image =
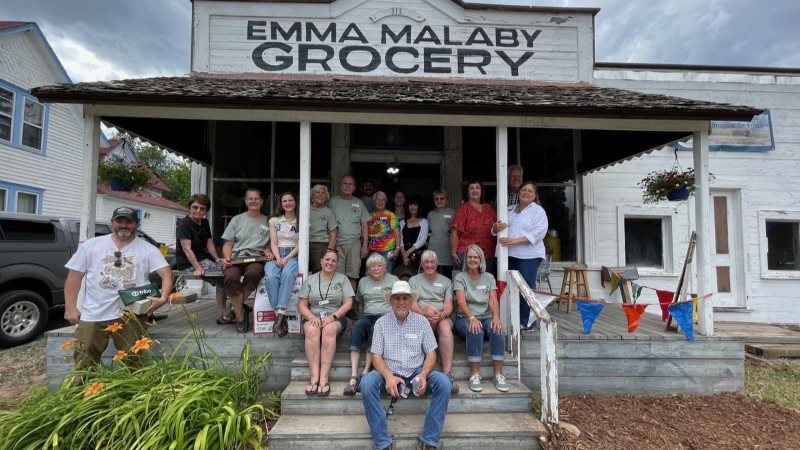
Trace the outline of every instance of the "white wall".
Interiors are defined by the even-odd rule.
[[[0,180],[43,189],[44,193],[42,213],[46,215],[57,215],[76,216],[81,207],[83,160],[83,126],[81,105],[50,104],[47,131],[46,155],[25,150],[0,142]],[[49,61],[50,55],[43,52],[34,40],[37,35],[31,32],[20,32],[0,37],[0,79],[28,90],[38,86],[66,81],[61,74],[55,71]]]
[[[186,213],[172,209],[155,206],[149,204],[130,201],[106,195],[97,194],[96,220],[109,221],[112,213],[118,206],[127,206],[132,208],[141,210],[143,215],[147,212],[151,213],[149,218],[143,217],[139,226],[142,230],[159,242],[161,242],[174,247],[176,241],[175,234],[175,221],[176,217],[184,217]]]
[[[800,210],[800,183],[796,182],[800,174],[800,76],[737,73],[723,74],[675,71],[631,70],[596,70],[596,85],[693,99],[769,108],[771,112],[776,149],[766,153],[710,152],[710,172],[715,176],[710,189],[728,188],[741,191],[741,211],[739,219],[743,230],[745,290],[744,310],[715,312],[715,320],[728,320],[785,323],[800,323],[800,277],[792,276],[781,279],[771,279],[762,275],[761,255],[767,251],[759,233],[759,210],[796,211]],[[674,152],[661,150],[597,172],[586,177],[586,190],[591,190],[587,207],[596,218],[598,242],[586,245],[596,245],[597,262],[607,265],[619,261],[618,212],[620,208],[642,208],[641,192],[636,183],[652,170],[670,169],[674,161]],[[672,217],[674,241],[672,247],[675,270],[679,270],[693,224],[694,204],[677,207]],[[662,274],[642,277],[641,284],[674,290],[677,284],[677,275]],[[678,152],[682,168],[693,167],[691,152]],[[656,301],[654,292],[644,291],[642,301]]]

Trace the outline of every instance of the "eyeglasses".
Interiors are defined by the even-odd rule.
[[[204,211],[208,209],[204,206],[200,205],[193,205],[189,208],[192,210],[200,211]]]
[[[245,198],[246,202],[257,202],[263,200],[260,198],[256,198],[250,197],[252,198]]]
[[[114,252],[115,261],[114,262],[114,266],[118,268],[122,266],[123,263],[122,258],[122,253],[119,251],[115,251],[117,252]]]

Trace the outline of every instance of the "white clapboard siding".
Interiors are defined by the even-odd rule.
[[[781,281],[762,277],[761,256],[766,251],[759,235],[759,211],[798,211],[800,207],[800,183],[794,182],[800,175],[800,76],[748,74],[738,73],[725,74],[675,70],[663,71],[602,69],[595,72],[595,85],[709,101],[729,103],[770,109],[776,147],[774,151],[759,153],[725,152],[710,152],[709,168],[716,178],[711,184],[711,189],[734,187],[741,190],[741,222],[743,241],[745,288],[745,310],[715,312],[715,319],[785,323],[800,323],[800,309],[796,305],[800,279],[790,277]],[[598,264],[612,263],[619,260],[618,224],[617,209],[620,205],[641,205],[641,192],[636,183],[650,171],[669,169],[675,159],[671,150],[661,150],[599,171],[586,177],[588,188],[593,190],[592,214],[596,220],[590,222],[601,242],[593,244]],[[690,229],[694,224],[694,201],[680,206],[672,217],[673,234],[679,236],[679,242],[673,242],[673,258],[677,269],[683,258]],[[651,286],[674,290],[677,283],[677,275],[661,274],[642,277],[638,282]],[[693,167],[691,152],[678,152],[682,168]],[[644,290],[642,301],[655,301],[655,293]]]
[[[142,217],[139,227],[157,241],[166,244],[170,246],[174,246],[176,241],[175,234],[175,228],[176,218],[186,216],[185,212],[144,203],[136,202],[110,196],[98,194],[96,213],[96,220],[108,221],[114,209],[120,206],[128,206],[132,208],[141,210],[143,215],[148,212],[150,217]]]

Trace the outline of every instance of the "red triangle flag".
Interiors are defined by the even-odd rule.
[[[634,332],[637,328],[640,322],[641,317],[646,309],[647,305],[627,304],[622,304],[623,310],[627,317],[628,323],[628,332]]]
[[[666,321],[669,317],[669,313],[667,308],[672,301],[674,296],[674,292],[661,290],[656,290],[657,295],[662,313],[662,321]]]
[[[502,297],[503,293],[507,286],[507,282],[505,281],[499,280],[495,283],[497,284],[498,294],[498,300]]]

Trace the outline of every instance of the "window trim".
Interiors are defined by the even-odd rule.
[[[41,197],[39,193],[35,192],[28,191],[26,190],[20,189],[15,192],[15,212],[21,213],[34,214],[40,214],[41,208],[39,207],[40,203],[40,199]],[[35,208],[36,212],[32,213],[22,212],[18,210],[18,206],[20,202],[20,195],[23,194],[31,195],[35,197]]]
[[[658,268],[644,267],[638,268],[640,275],[653,276],[651,275],[670,276],[677,276],[675,264],[675,254],[674,244],[677,240],[675,227],[673,221],[674,209],[665,207],[623,206],[617,206],[617,248],[618,252],[617,265],[622,267],[626,266],[625,249],[625,218],[660,218],[662,225],[663,268]]]
[[[11,141],[0,139],[0,143],[5,144],[32,154],[37,154],[43,156],[47,156],[47,148],[50,105],[41,102],[26,89],[3,80],[0,80],[0,88],[10,91],[14,96],[12,105],[11,130]],[[36,103],[43,107],[41,149],[27,146],[22,144],[23,127],[25,123],[24,116],[24,104],[26,99]]]
[[[0,83],[0,89],[10,92],[12,96],[11,101],[11,113],[10,117],[9,117],[11,121],[10,126],[10,135],[8,140],[4,139],[0,136],[0,142],[4,142],[10,144],[13,142],[14,136],[14,119],[16,108],[16,102],[17,96],[15,91]]]
[[[800,270],[769,270],[767,256],[768,248],[768,242],[766,234],[766,224],[767,220],[783,222],[797,222],[800,227],[800,210],[758,210],[759,247],[760,273],[761,279],[770,279],[795,280],[800,279]]]
[[[19,192],[23,193],[32,194],[37,196],[37,202],[35,215],[41,215],[43,210],[44,196],[45,190],[40,188],[8,182],[0,180],[0,189],[6,190],[6,200],[5,211],[10,212],[17,212],[17,201]]]
[[[32,98],[23,98],[22,103],[23,110],[21,115],[20,136],[20,146],[25,149],[28,149],[35,152],[42,152],[43,150],[45,139],[45,107],[46,105],[31,97]],[[26,125],[37,128],[41,130],[40,141],[40,148],[32,147],[25,145],[22,141],[24,134],[24,130]],[[35,105],[39,105],[42,109],[42,122],[41,126],[35,124],[26,120],[25,118],[25,114],[27,103],[25,102],[30,102]]]
[[[0,212],[6,212],[8,207],[9,199],[8,201],[9,195],[9,189],[4,186],[0,186],[0,191],[3,191],[0,193],[0,197],[2,200],[2,208],[0,208]]]

